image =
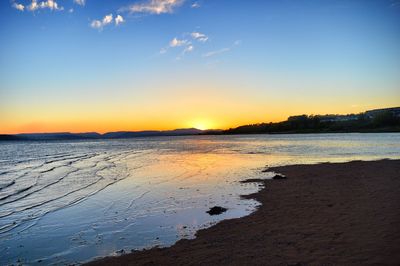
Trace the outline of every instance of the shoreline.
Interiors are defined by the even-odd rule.
[[[185,137],[208,136],[231,136],[254,135],[300,135],[323,134],[383,134],[388,133],[386,134],[400,133],[400,128],[389,129],[385,128],[385,129],[354,130],[346,130],[324,131],[314,131],[310,130],[296,131],[297,130],[291,131],[253,132],[239,133],[227,133],[217,132],[207,133],[209,132],[194,134],[188,134],[170,135],[166,134],[156,135],[143,135],[127,137],[110,138],[104,137],[80,137],[74,136],[82,133],[73,133],[67,132],[68,137],[63,137],[37,138],[21,137],[17,134],[0,134],[0,143],[15,142],[32,142],[73,141],[93,141],[100,140],[98,141],[121,140],[131,140],[147,138],[166,137]],[[37,133],[40,135],[52,134],[56,135],[60,133]]]
[[[256,193],[243,196],[243,198],[257,200],[262,204],[254,213],[241,218],[224,220],[209,228],[200,230],[196,234],[196,238],[191,240],[183,239],[166,248],[152,248],[115,257],[107,257],[92,261],[85,265],[207,265],[211,264],[238,265],[254,264],[252,265],[284,265],[335,264],[344,265],[386,264],[393,265],[400,263],[400,182],[400,160],[385,160],[375,161],[353,161],[345,163],[324,163],[312,165],[295,165],[269,168],[268,170],[283,174],[288,179],[278,180],[263,180],[264,188]]]

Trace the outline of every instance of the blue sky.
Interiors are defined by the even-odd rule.
[[[71,0],[5,0],[0,3],[0,33],[1,37],[0,60],[0,121],[4,126],[3,132],[69,130],[108,130],[98,125],[108,123],[113,130],[182,127],[189,126],[197,119],[216,127],[226,127],[247,122],[275,121],[283,119],[288,115],[302,113],[345,113],[400,104],[400,2],[388,0],[305,1],[285,0],[280,1],[166,0],[75,1]],[[169,125],[149,124],[148,120],[157,121],[166,120]]]

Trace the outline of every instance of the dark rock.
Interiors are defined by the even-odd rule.
[[[213,206],[215,207],[210,208],[210,210],[206,212],[210,215],[218,215],[222,213],[227,211],[227,209],[223,207],[217,206]]]
[[[124,251],[126,250],[122,249],[115,252],[118,254],[123,254],[126,252]]]
[[[248,179],[240,181],[240,183],[250,183],[261,182],[265,181],[263,179],[255,178],[251,178],[249,179]]]
[[[275,179],[273,180],[278,179],[276,180],[282,179],[286,179],[286,176],[280,175],[281,174],[277,174],[271,179]]]

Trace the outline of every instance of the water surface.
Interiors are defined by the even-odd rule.
[[[98,257],[121,253],[156,245],[169,246],[181,238],[192,238],[197,229],[207,227],[222,219],[241,217],[254,211],[258,203],[252,200],[241,200],[240,195],[254,192],[259,189],[258,184],[241,184],[237,181],[249,178],[268,178],[272,173],[261,173],[265,167],[303,163],[336,162],[355,160],[371,160],[387,158],[400,158],[400,133],[365,134],[343,134],[267,135],[164,137],[119,140],[28,142],[0,142],[0,255],[0,264],[24,263],[29,264],[66,264],[83,262]],[[210,217],[205,211],[216,204],[229,208],[225,214]]]

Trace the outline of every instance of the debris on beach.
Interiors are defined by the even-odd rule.
[[[280,174],[276,174],[272,179],[286,179],[286,176]]]
[[[123,249],[119,250],[118,249],[115,253],[119,255],[124,254],[125,254],[125,250]]]
[[[210,215],[218,215],[222,213],[227,211],[227,208],[226,208],[219,206],[215,206],[211,208],[210,209],[210,210],[206,212]]]

